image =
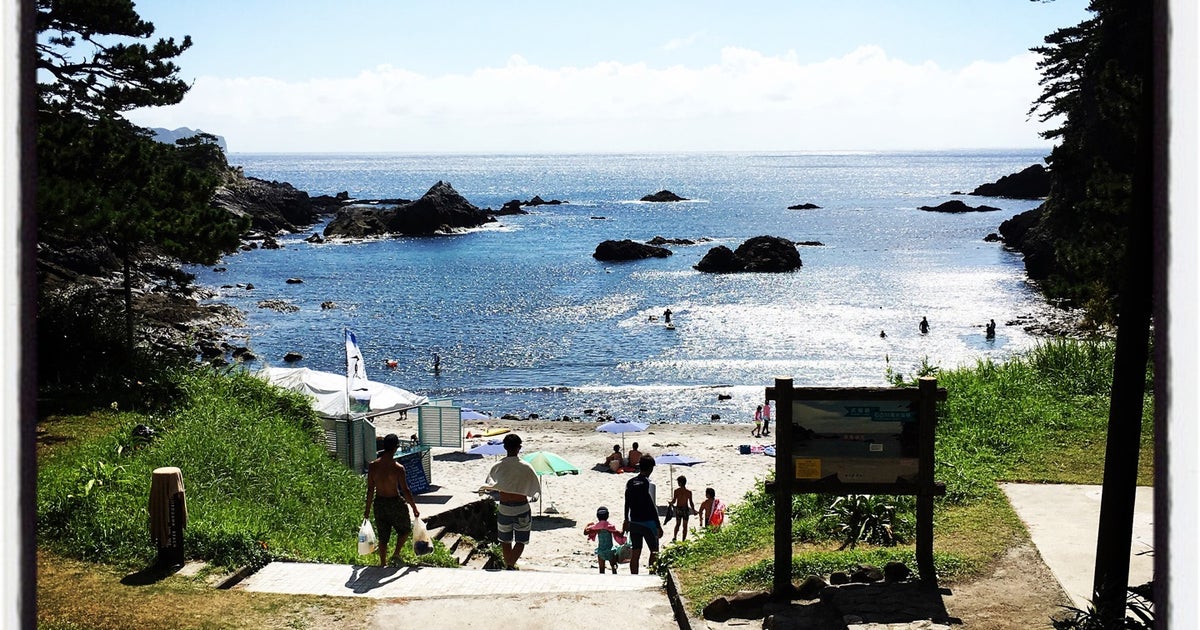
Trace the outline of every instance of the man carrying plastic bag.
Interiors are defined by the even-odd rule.
[[[396,434],[388,434],[383,441],[384,449],[380,457],[370,463],[368,468],[366,502],[364,513],[364,520],[369,518],[373,502],[375,510],[375,524],[378,531],[380,566],[386,568],[388,561],[387,551],[392,529],[397,529],[397,543],[392,558],[398,561],[400,552],[406,541],[411,529],[411,521],[406,507],[401,498],[401,494],[411,507],[414,518],[419,517],[419,512],[408,486],[404,467],[393,458],[400,442]]]

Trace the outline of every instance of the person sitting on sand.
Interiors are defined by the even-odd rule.
[[[631,468],[637,468],[640,460],[643,454],[638,449],[638,443],[633,441],[632,447],[628,453],[627,460],[627,466]]]
[[[706,528],[718,528],[723,523],[724,517],[725,507],[724,503],[717,499],[713,488],[709,487],[705,489],[706,499],[700,506],[700,514],[702,518],[702,526]]]
[[[621,470],[623,463],[623,459],[620,448],[620,445],[614,445],[613,450],[607,457],[604,463],[610,470],[610,472],[617,473],[621,472]]]
[[[609,513],[607,507],[602,506],[597,509],[597,522],[588,524],[584,529],[584,533],[588,536],[588,540],[597,540],[596,553],[598,560],[600,574],[604,574],[606,561],[610,564],[612,574],[617,574],[618,553],[613,544],[621,545],[625,543],[626,538],[617,528],[608,521]]]
[[[687,524],[690,515],[696,513],[692,491],[686,488],[687,478],[681,474],[677,479],[678,486],[675,490],[668,508],[676,519],[676,524],[672,541],[674,542],[678,537],[682,525],[682,532],[683,540],[686,541],[688,530]]]

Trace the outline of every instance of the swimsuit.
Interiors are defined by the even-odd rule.
[[[497,507],[497,530],[501,542],[513,542],[523,545],[529,543],[532,522],[531,509],[527,502],[516,503],[500,501]]]
[[[374,513],[378,532],[378,538],[381,545],[387,545],[390,539],[392,527],[396,529],[399,535],[406,535],[411,529],[411,523],[407,505],[398,497],[375,497],[373,504]]]

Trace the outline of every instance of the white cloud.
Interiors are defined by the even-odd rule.
[[[705,32],[695,32],[684,38],[676,38],[669,41],[662,45],[660,49],[667,51],[671,51],[683,49],[691,46],[697,42],[701,37],[705,36]]]
[[[931,63],[913,64],[889,57],[881,48],[866,46],[836,58],[804,64],[792,53],[776,57],[741,48],[725,48],[717,62],[709,66],[652,68],[643,63],[600,62],[586,67],[542,68],[514,54],[504,66],[479,69],[471,73],[428,76],[384,64],[351,77],[288,82],[266,77],[200,77],[181,105],[137,112],[131,118],[145,126],[191,126],[225,136],[234,151],[530,151],[918,149],[926,148],[1025,147],[1043,144],[1036,134],[1041,127],[1025,115],[1038,92],[1035,54],[1027,53],[1002,62],[976,62],[953,72]]]

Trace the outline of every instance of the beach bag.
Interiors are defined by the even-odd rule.
[[[626,564],[630,562],[632,557],[632,548],[631,543],[628,541],[616,547],[613,550],[618,562],[622,564]]]
[[[739,445],[739,450],[740,454],[751,454],[751,445],[747,444]]]
[[[364,519],[358,533],[358,555],[370,555],[376,551],[378,541],[374,530],[369,520]]]
[[[421,519],[415,518],[412,527],[413,535],[413,545],[415,554],[419,556],[427,554],[433,551],[432,541]]]

